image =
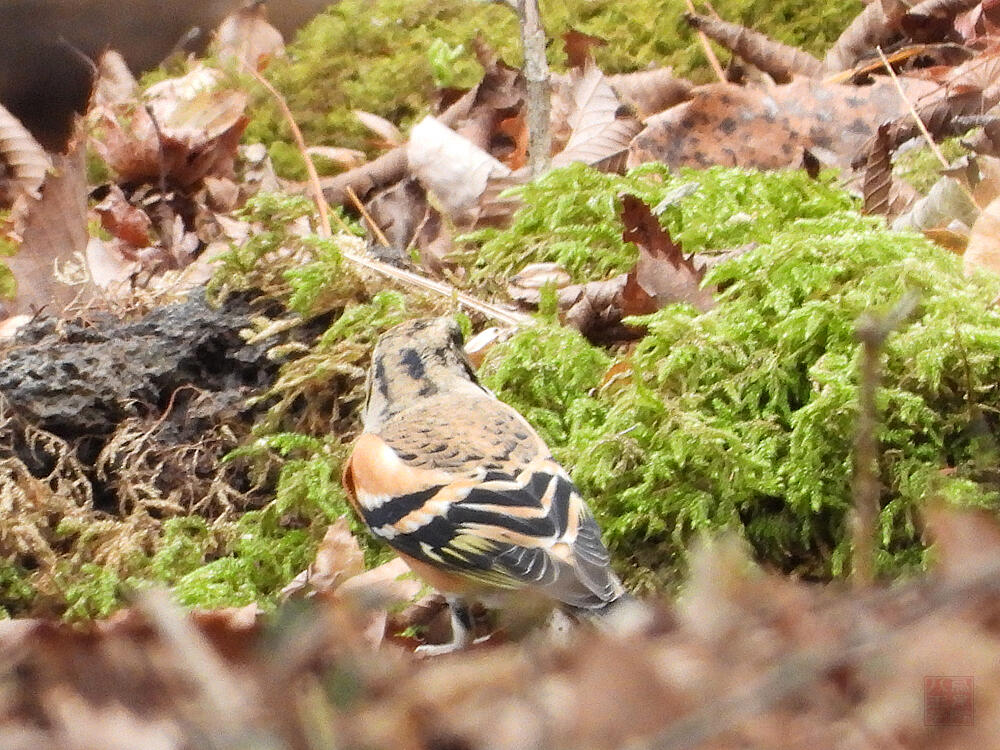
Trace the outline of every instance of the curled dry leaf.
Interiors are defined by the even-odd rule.
[[[317,157],[327,159],[341,166],[345,169],[352,169],[361,166],[366,160],[366,156],[364,152],[354,149],[340,147],[318,146],[311,146],[306,149],[307,154],[314,158]]]
[[[123,102],[131,101],[137,96],[139,89],[138,84],[122,55],[113,50],[105,50],[97,61],[97,75],[94,85],[88,110],[103,107],[110,107]]]
[[[402,145],[406,140],[396,125],[381,116],[361,110],[356,109],[352,112],[359,122],[375,134],[381,138],[383,146],[393,147]]]
[[[588,63],[582,72],[572,71],[567,84],[558,93],[568,101],[561,107],[553,106],[552,112],[565,111],[569,134],[565,147],[551,160],[554,168],[578,162],[612,171],[619,171],[625,154],[632,139],[643,127],[635,118],[620,114],[621,104],[616,93],[602,72],[592,62]]]
[[[240,91],[220,89],[221,72],[199,66],[181,78],[168,79],[150,87],[141,100],[134,99],[95,109],[89,115],[93,124],[92,142],[96,151],[122,179],[136,182],[157,180],[164,177],[184,187],[192,185],[207,175],[226,176],[231,174],[239,140],[248,121],[244,113],[247,101],[246,94]]]
[[[771,76],[779,83],[787,82],[796,74],[811,77],[817,77],[822,70],[823,65],[818,59],[798,48],[783,44],[758,31],[737,24],[724,21],[711,17],[688,12],[684,14],[685,21],[693,28],[697,29],[741,58]]]
[[[701,287],[705,267],[696,265],[693,256],[685,256],[679,244],[674,242],[647,205],[635,196],[625,194],[622,198],[623,239],[639,246],[639,257],[635,267],[627,273],[608,280],[567,287],[556,292],[561,307],[568,307],[564,320],[593,341],[608,341],[635,338],[635,331],[621,324],[624,317],[651,313],[670,303],[683,302],[703,311],[715,306],[712,290]]]
[[[152,222],[146,213],[130,204],[122,191],[117,185],[112,184],[106,197],[93,208],[100,217],[102,227],[115,237],[137,248],[147,247],[151,242]]]
[[[57,264],[66,262],[85,251],[88,242],[87,221],[87,192],[84,150],[82,142],[78,141],[68,154],[54,157],[53,171],[47,176],[38,199],[25,199],[24,219],[21,240],[15,256],[3,259],[17,282],[17,291],[14,299],[6,304],[7,314],[27,313],[48,306],[51,313],[60,311],[78,294],[75,290],[57,280],[55,274]]]
[[[510,175],[510,169],[471,142],[432,117],[427,117],[412,129],[406,152],[410,170],[427,190],[435,195],[446,215],[456,223],[471,224],[474,220],[479,201],[491,177]]]
[[[0,181],[0,207],[10,207],[19,196],[37,198],[42,184],[51,165],[48,155],[27,129],[7,109],[0,105],[0,163],[6,170],[0,170],[0,174],[6,173],[6,177]]]
[[[896,32],[903,17],[910,6],[902,0],[874,0],[865,7],[840,36],[827,52],[823,62],[823,68],[828,73],[850,70],[858,60],[871,54],[876,47],[891,39]]]
[[[995,198],[982,212],[972,227],[970,238],[964,257],[964,268],[966,273],[970,274],[977,270],[984,269],[1000,274],[1000,198]]]
[[[624,103],[633,106],[640,120],[664,110],[689,99],[693,84],[685,79],[675,77],[671,68],[666,67],[607,76],[608,81]]]
[[[216,31],[217,54],[221,60],[235,59],[256,70],[262,70],[270,60],[283,55],[285,50],[283,35],[267,21],[266,5],[261,2],[250,2],[224,18]]]
[[[313,563],[289,582],[281,592],[283,597],[295,595],[311,595],[320,591],[332,592],[347,580],[362,573],[364,569],[364,556],[355,538],[351,532],[347,516],[341,516],[327,530],[319,546]]]
[[[900,187],[905,184],[895,179],[892,172],[891,149],[889,138],[889,124],[883,124],[879,127],[866,161],[862,187],[863,199],[863,212],[870,214],[884,215],[891,218],[897,216],[906,209],[913,199],[912,192]]]
[[[797,78],[791,83],[768,88],[742,87],[726,83],[711,84],[693,90],[691,99],[647,120],[645,129],[634,138],[627,161],[632,166],[650,161],[662,161],[672,167],[716,165],[769,169],[800,166],[804,148],[815,154],[823,153],[838,166],[847,166],[883,122],[895,119],[908,111],[891,81],[879,80],[865,88]],[[926,81],[899,79],[911,100],[938,88],[935,84]]]
[[[912,208],[898,218],[892,224],[893,229],[916,231],[926,233],[949,228],[954,231],[960,226],[965,228],[966,235],[981,212],[970,197],[968,191],[962,187],[958,181],[951,177],[943,177],[938,180],[925,197],[920,199],[913,204]]]
[[[570,285],[571,277],[560,264],[552,262],[527,264],[522,270],[512,277],[507,288],[508,295],[517,302],[535,306],[540,302],[542,288],[548,285],[558,290]]]

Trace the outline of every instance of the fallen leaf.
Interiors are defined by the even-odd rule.
[[[366,111],[356,109],[352,111],[357,120],[372,132],[380,137],[382,146],[391,147],[402,145],[406,140],[398,128],[394,124],[382,117]]]
[[[85,168],[85,149],[80,139],[66,155],[53,157],[53,170],[42,185],[40,198],[24,198],[23,227],[16,255],[3,259],[17,282],[17,291],[14,299],[5,303],[7,314],[12,315],[31,312],[46,306],[53,312],[59,312],[76,297],[78,291],[57,280],[55,273],[57,265],[84,253],[88,242],[87,221],[87,190]]]
[[[984,269],[1000,274],[1000,198],[995,198],[982,212],[973,225],[968,244],[964,256],[964,269],[967,274],[971,274],[977,270]]]
[[[26,128],[4,107],[0,105],[0,166],[5,167],[0,173],[5,175],[0,187],[0,207],[10,207],[19,196],[38,197],[39,190],[51,165],[51,161],[45,151]]]
[[[216,31],[215,37],[218,57],[222,60],[237,60],[256,70],[262,70],[271,60],[284,54],[284,40],[282,34],[267,21],[267,9],[265,3],[252,0],[223,19]]]
[[[701,31],[707,36],[762,71],[770,75],[779,83],[787,82],[795,75],[818,77],[824,65],[818,59],[798,48],[783,44],[762,33],[746,27],[711,17],[688,12],[684,16],[685,21],[693,28]]]
[[[892,81],[881,80],[864,87],[824,83],[819,81],[798,79],[788,84],[766,88],[737,86],[726,83],[710,84],[693,90],[691,99],[647,120],[645,129],[634,138],[627,163],[632,166],[651,161],[662,161],[672,167],[717,165],[767,169],[799,166],[805,148],[816,154],[824,152],[840,166],[846,167],[883,122],[895,119],[907,111]],[[927,81],[900,79],[911,99],[938,89],[936,85]]]
[[[312,595],[318,592],[332,592],[349,579],[360,574],[364,569],[364,556],[356,539],[350,531],[350,524],[347,516],[341,516],[327,530],[318,548],[314,561],[283,588],[281,594],[284,599],[293,596]]]
[[[591,61],[581,72],[574,71],[562,91],[567,103],[560,107],[553,107],[553,113],[565,109],[569,136],[562,150],[552,158],[552,166],[556,168],[575,162],[579,162],[611,171],[621,171],[624,156],[633,137],[643,128],[635,118],[620,115],[621,105],[617,95],[604,75]]]
[[[147,214],[129,203],[121,189],[113,183],[104,199],[93,208],[100,217],[102,227],[115,237],[137,248],[145,247],[151,244],[151,235],[152,223]]]
[[[410,170],[427,190],[435,195],[446,215],[454,222],[471,224],[474,220],[479,201],[491,177],[510,175],[510,169],[471,142],[432,117],[426,117],[412,129],[406,152]]]

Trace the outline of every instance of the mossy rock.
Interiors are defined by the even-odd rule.
[[[477,82],[482,73],[472,53],[472,40],[479,34],[510,64],[520,63],[520,44],[515,15],[501,4],[460,0],[342,0],[307,25],[289,47],[287,59],[276,61],[266,73],[285,97],[309,144],[326,144],[371,150],[370,135],[352,116],[353,108],[373,112],[405,127],[427,110],[434,97],[435,83],[467,87]],[[609,44],[594,51],[598,65],[607,73],[636,71],[651,65],[672,65],[677,75],[708,81],[702,48],[681,17],[687,6],[680,0],[635,0],[626,4],[618,0],[541,0],[541,14],[550,39],[549,56],[554,70],[564,70],[565,60],[559,36],[571,28],[603,38]],[[719,0],[714,5],[724,19],[748,25],[821,56],[863,6],[858,0],[837,0],[819,5],[803,0]],[[245,138],[269,144],[276,166],[284,175],[304,178],[302,166],[283,119],[273,101],[261,93]]]

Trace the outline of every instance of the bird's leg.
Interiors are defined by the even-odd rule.
[[[463,649],[472,643],[473,635],[473,622],[470,607],[465,600],[455,596],[446,596],[451,614],[452,639],[449,643],[432,645],[427,644],[417,647],[416,652],[421,655],[432,656],[444,654]]]

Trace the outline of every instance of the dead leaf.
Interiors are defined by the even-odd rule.
[[[102,227],[114,236],[136,248],[146,247],[151,244],[151,235],[152,223],[147,214],[129,203],[124,194],[117,185],[112,184],[106,197],[94,207],[95,212],[100,216]]]
[[[628,164],[633,166],[650,161],[663,161],[672,167],[717,165],[769,169],[799,166],[805,148],[815,154],[824,153],[839,166],[848,166],[883,121],[896,119],[907,110],[892,82],[882,79],[865,88],[798,79],[791,83],[770,88],[746,87],[717,83],[694,89],[690,100],[647,119],[645,129],[635,137],[630,148]],[[910,98],[938,89],[932,82],[900,79]]]
[[[136,80],[121,54],[111,49],[103,51],[97,63],[97,75],[92,93],[88,111],[97,108],[111,107],[117,104],[132,100],[137,96],[139,88]]]
[[[715,306],[712,290],[700,288],[705,268],[696,266],[692,256],[685,256],[680,246],[674,242],[647,205],[635,196],[625,194],[622,198],[623,239],[639,246],[639,257],[635,267],[627,273],[607,280],[565,287],[556,291],[560,309],[566,309],[564,320],[594,342],[609,342],[635,338],[637,331],[622,324],[624,317],[651,313],[670,303],[683,302],[703,311]]]
[[[971,274],[977,270],[984,269],[1000,274],[1000,198],[995,198],[982,212],[973,225],[967,248],[964,255],[964,267],[966,274]]]
[[[15,256],[4,259],[17,283],[17,292],[13,300],[5,303],[7,314],[12,315],[31,312],[47,306],[51,312],[59,312],[76,297],[77,291],[57,280],[55,274],[57,265],[84,253],[88,242],[87,221],[87,191],[85,167],[85,149],[80,139],[67,155],[53,157],[53,170],[47,177],[41,188],[41,197],[37,199],[25,199],[24,222],[20,243]]]
[[[284,54],[284,40],[282,34],[268,22],[266,4],[254,0],[250,0],[223,20],[216,31],[217,54],[221,60],[235,59],[256,70],[263,70],[271,60]]]
[[[511,278],[507,288],[508,295],[515,301],[537,307],[541,298],[541,289],[546,286],[550,286],[557,290],[569,286],[571,282],[571,276],[559,263],[548,262],[546,263],[533,263],[529,264]]]
[[[903,181],[895,179],[892,170],[891,149],[889,139],[889,124],[881,124],[866,161],[862,188],[864,213],[884,215],[890,219],[897,216],[908,208],[916,198],[912,189],[907,190]]]
[[[447,216],[458,224],[471,224],[474,220],[479,201],[490,177],[510,175],[510,169],[471,142],[432,117],[427,117],[412,129],[406,153],[411,171],[428,191],[433,193]]]
[[[381,141],[379,145],[385,147],[393,147],[402,145],[406,140],[398,128],[394,124],[382,117],[372,113],[356,109],[352,111],[358,121],[375,134],[380,137]]]
[[[96,237],[89,240],[85,253],[85,257],[90,278],[93,284],[115,295],[118,289],[137,273],[140,267],[132,246],[126,246],[128,253],[120,240],[105,241]]]
[[[942,177],[932,187],[927,196],[916,201],[910,209],[891,224],[893,229],[923,232],[940,231],[952,225],[952,232],[958,228],[952,224],[957,223],[964,227],[966,234],[979,215],[979,210],[966,191],[954,177]]]
[[[818,77],[824,65],[811,55],[798,48],[783,44],[762,33],[746,27],[711,17],[689,12],[684,14],[684,18],[688,25],[700,31],[744,60],[771,76],[778,83],[788,82],[795,74],[810,77]]]
[[[712,291],[700,287],[705,268],[696,266],[692,256],[685,256],[680,245],[673,240],[646,203],[632,195],[623,195],[622,200],[623,240],[634,243],[641,249],[635,270],[629,274],[629,282],[625,288],[626,316],[652,312],[669,303],[683,302],[705,312],[715,306]]]
[[[593,62],[592,50],[598,48],[607,46],[607,41],[599,37],[587,34],[574,29],[569,29],[561,35],[567,59],[567,63],[570,68],[584,69],[588,62]]]
[[[557,168],[575,162],[579,162],[611,171],[620,171],[624,155],[632,138],[643,128],[636,119],[626,115],[620,116],[620,101],[602,72],[591,61],[581,72],[572,72],[567,86],[560,91],[567,101],[565,105],[552,107],[553,116],[565,110],[565,120],[569,130],[569,136],[562,150],[552,158],[552,167]],[[555,139],[552,144],[557,147]]]
[[[827,52],[823,62],[823,69],[828,73],[850,70],[858,60],[872,53],[876,46],[883,45],[895,34],[909,6],[901,0],[876,0],[869,3],[840,36]]]
[[[307,154],[313,157],[318,157],[330,160],[346,169],[352,169],[360,166],[366,162],[366,156],[364,152],[354,149],[340,147],[318,146],[311,146],[306,149]]]
[[[624,104],[634,107],[637,115],[641,120],[687,100],[694,85],[685,79],[675,77],[671,68],[665,67],[628,73],[611,75],[607,79]]]
[[[360,574],[364,569],[364,556],[356,539],[351,532],[348,516],[341,516],[327,530],[317,550],[316,557],[306,570],[299,574],[281,590],[281,597],[286,598],[293,596],[310,596],[318,592],[332,592],[349,579]]]
[[[40,188],[51,165],[48,155],[27,129],[4,107],[0,105],[0,168],[0,174],[5,175],[0,183],[0,207],[10,207],[19,196],[38,198]]]

